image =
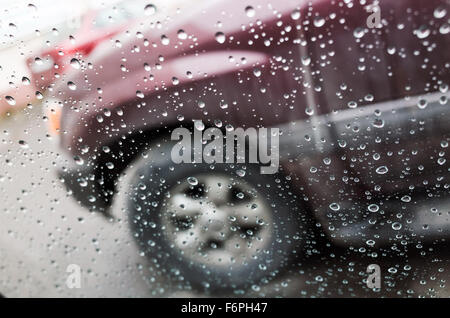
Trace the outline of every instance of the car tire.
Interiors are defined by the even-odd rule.
[[[291,265],[293,259],[301,255],[309,229],[306,211],[291,192],[288,182],[282,174],[266,175],[260,174],[259,164],[222,164],[190,163],[174,164],[171,158],[172,141],[166,140],[155,144],[138,160],[133,163],[132,174],[128,176],[125,204],[131,231],[141,252],[154,264],[170,273],[179,281],[185,282],[195,289],[216,292],[247,289],[252,286],[263,285],[279,275]],[[179,216],[184,211],[182,206],[191,213],[194,205],[198,210],[194,216],[189,215],[180,220]],[[188,204],[179,203],[185,198]],[[188,242],[188,248],[184,248],[184,242]]]

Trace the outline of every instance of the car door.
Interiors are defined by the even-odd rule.
[[[440,199],[448,196],[448,166],[446,150],[450,136],[450,125],[448,101],[448,84],[450,76],[447,58],[450,45],[448,35],[449,28],[445,17],[450,5],[445,1],[381,1],[375,10],[369,3],[319,1],[313,2],[303,17],[302,27],[307,45],[307,57],[310,62],[309,71],[314,91],[308,103],[321,111],[315,113],[315,123],[308,128],[310,135],[316,135],[317,143],[323,146],[310,149],[311,155],[291,166],[301,170],[302,176],[301,189],[307,194],[313,209],[332,235],[336,228],[348,234],[347,228],[355,223],[354,234],[361,231],[361,222],[367,222],[370,218],[368,207],[375,203],[382,207],[377,210],[386,215],[403,211],[406,218],[417,212],[415,206],[406,202],[415,193],[417,204],[428,197]],[[375,11],[380,13],[380,24],[375,27],[369,27],[367,20]]]

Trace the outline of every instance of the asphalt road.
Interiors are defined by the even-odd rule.
[[[166,278],[167,269],[154,267],[136,248],[125,221],[120,222],[120,217],[113,221],[105,219],[102,215],[90,213],[78,206],[65,190],[55,174],[55,164],[59,159],[58,149],[54,142],[47,134],[39,105],[20,111],[0,121],[0,292],[7,297],[86,297],[90,296],[111,297],[150,297],[154,296],[175,297],[190,297],[210,295],[206,293],[184,290],[183,285]],[[346,297],[356,296],[367,297],[389,296],[394,297],[450,297],[450,245],[444,244],[388,247],[373,251],[348,248],[338,248],[330,244],[323,238],[318,238],[316,243],[299,260],[288,273],[264,286],[255,286],[249,291],[236,291],[232,296]],[[378,293],[365,288],[366,266],[373,263],[379,264],[382,272],[382,288]],[[81,289],[71,289],[66,286],[67,266],[76,263],[82,270]]]

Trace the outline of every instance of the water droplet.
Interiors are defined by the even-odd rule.
[[[205,126],[202,121],[195,121],[194,124],[194,126],[197,130],[202,131],[205,129]]]
[[[166,35],[162,35],[161,37],[161,41],[163,45],[168,45],[170,42],[170,40]]]
[[[24,76],[23,78],[22,76],[22,83],[25,85],[29,85],[30,83],[30,79]]]
[[[155,14],[156,12],[156,6],[152,4],[148,4],[144,7],[144,11],[145,15],[149,16]]]
[[[396,53],[396,48],[392,46],[389,46],[387,49],[388,54],[393,55]]]
[[[325,19],[321,17],[316,17],[314,20],[314,26],[318,27],[322,27],[325,23]]]
[[[250,17],[250,18],[255,16],[255,11],[253,7],[252,6],[248,6],[245,8],[245,12],[248,17]]]
[[[361,27],[359,27],[355,29],[353,33],[354,37],[358,39],[362,38],[365,34],[365,29]]]
[[[180,29],[179,31],[178,29],[177,36],[178,38],[182,40],[188,39],[186,38],[188,37],[187,34],[183,31],[185,30]]]
[[[444,34],[448,34],[450,31],[450,25],[446,23],[442,25],[439,30],[440,33],[446,35]]]
[[[376,128],[383,128],[384,126],[384,121],[381,119],[377,118],[372,122],[372,126]]]
[[[341,148],[345,148],[347,144],[345,140],[339,140],[338,143]]]
[[[374,101],[374,96],[371,94],[369,94],[365,96],[364,99],[365,101],[370,102]]]
[[[291,14],[291,18],[294,20],[298,20],[299,19],[301,15],[300,10],[294,10]]]
[[[402,228],[402,224],[398,222],[394,222],[392,225],[392,229],[397,231],[401,229]]]
[[[73,158],[76,164],[78,165],[82,165],[84,164],[84,160],[80,157],[78,156],[76,156]]]
[[[29,148],[29,145],[25,142],[27,141],[21,140],[18,141],[18,142],[21,147],[25,149]]]
[[[405,195],[401,197],[401,201],[407,203],[411,201],[411,197],[407,195]]]
[[[198,184],[198,180],[194,177],[188,177],[187,180],[190,185],[195,186]]]
[[[388,168],[385,166],[381,166],[376,169],[376,173],[382,175],[382,174],[386,174],[388,172]]]
[[[370,204],[367,209],[368,209],[369,212],[375,213],[379,211],[379,206],[376,204]]]
[[[73,68],[78,69],[80,68],[80,63],[78,59],[74,58],[72,58],[70,62],[70,64]]]
[[[306,66],[310,65],[311,61],[311,58],[308,56],[303,56],[301,59],[302,64],[305,66]]]
[[[136,90],[136,95],[137,97],[142,99],[143,97],[144,99],[144,95],[139,89],[137,92]]]
[[[73,82],[69,81],[67,84],[70,90],[76,90],[77,87],[76,86]]]
[[[8,104],[12,106],[14,106],[16,103],[15,99],[11,96],[5,96],[5,98]]]
[[[348,104],[348,107],[352,109],[357,108],[358,104],[354,101],[350,101]]]
[[[340,205],[337,203],[331,203],[329,206],[330,209],[334,211],[339,211],[340,209]]]
[[[423,39],[429,36],[431,32],[427,25],[422,25],[415,31],[416,35],[419,39]]]
[[[251,287],[253,291],[258,292],[260,291],[260,287],[257,285],[252,285],[252,287]]]
[[[446,9],[442,6],[437,7],[434,11],[434,16],[435,18],[440,19],[444,17],[447,13]]]
[[[305,112],[308,116],[312,116],[314,113],[314,109],[310,108],[311,107],[307,107],[305,108]]]
[[[226,38],[225,34],[221,32],[218,32],[215,34],[215,38],[217,42],[221,44],[225,42]]]
[[[417,104],[418,108],[423,109],[425,109],[426,108],[428,104],[427,100],[423,99],[420,99]]]

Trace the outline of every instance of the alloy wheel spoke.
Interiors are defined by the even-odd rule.
[[[184,256],[201,263],[219,266],[226,266],[236,261],[242,262],[249,258],[269,240],[267,236],[270,235],[271,210],[259,192],[243,180],[223,175],[200,175],[194,176],[198,182],[194,185],[181,184],[171,189],[172,196],[167,199],[165,218],[169,237],[171,237],[175,246],[184,252]]]

